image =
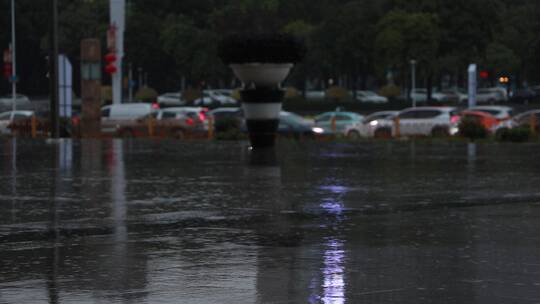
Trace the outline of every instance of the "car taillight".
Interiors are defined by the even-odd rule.
[[[206,118],[205,112],[201,112],[203,111],[199,112],[199,118],[201,122],[203,122],[207,119]]]
[[[194,122],[193,118],[189,117],[186,119],[186,124],[192,126],[193,126],[195,122]]]
[[[157,102],[153,102],[152,104],[152,108],[157,110],[161,108],[160,107],[158,103]]]
[[[451,123],[456,123],[460,120],[460,116],[459,115],[455,115],[451,117]]]

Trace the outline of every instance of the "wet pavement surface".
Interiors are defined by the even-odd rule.
[[[540,303],[540,144],[486,144],[405,142],[313,143],[280,142],[275,152],[250,152],[246,142],[104,141],[28,141],[20,140],[0,140],[0,303]]]

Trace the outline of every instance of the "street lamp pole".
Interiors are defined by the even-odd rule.
[[[56,139],[60,137],[60,131],[58,109],[58,98],[59,94],[58,85],[58,56],[59,52],[58,45],[58,13],[57,4],[58,0],[51,0],[51,13],[52,15],[50,27],[50,52],[49,65],[50,73],[49,71],[50,79],[50,108],[51,130],[51,137]]]
[[[11,77],[12,87],[12,111],[16,111],[16,89],[17,91],[16,76],[17,71],[16,68],[16,42],[15,19],[15,5],[14,0],[11,0],[11,40],[12,40],[11,44],[12,66],[12,73]]]
[[[413,59],[413,60],[410,61],[411,67],[411,92],[412,106],[415,107],[416,107],[416,97],[414,94],[414,93],[416,89],[416,65],[417,61]]]

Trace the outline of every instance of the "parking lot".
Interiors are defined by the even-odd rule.
[[[0,140],[0,250],[2,257],[0,264],[0,303],[71,303],[94,302],[119,303],[177,303],[183,299],[203,303],[304,303],[308,302],[453,303],[538,303],[540,253],[537,239],[540,211],[538,144],[440,143],[413,142],[339,143],[312,143],[280,142],[273,153],[255,156],[244,142],[196,142],[135,140]]]

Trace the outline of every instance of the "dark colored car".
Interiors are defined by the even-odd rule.
[[[534,101],[540,96],[536,91],[532,89],[525,88],[523,89],[519,89],[515,91],[510,99],[511,102],[518,103],[528,103]]]
[[[293,137],[298,138],[303,136],[310,137],[314,136],[313,125],[308,121],[302,117],[296,114],[290,112],[280,111],[280,121],[278,129],[278,134],[289,137]]]

